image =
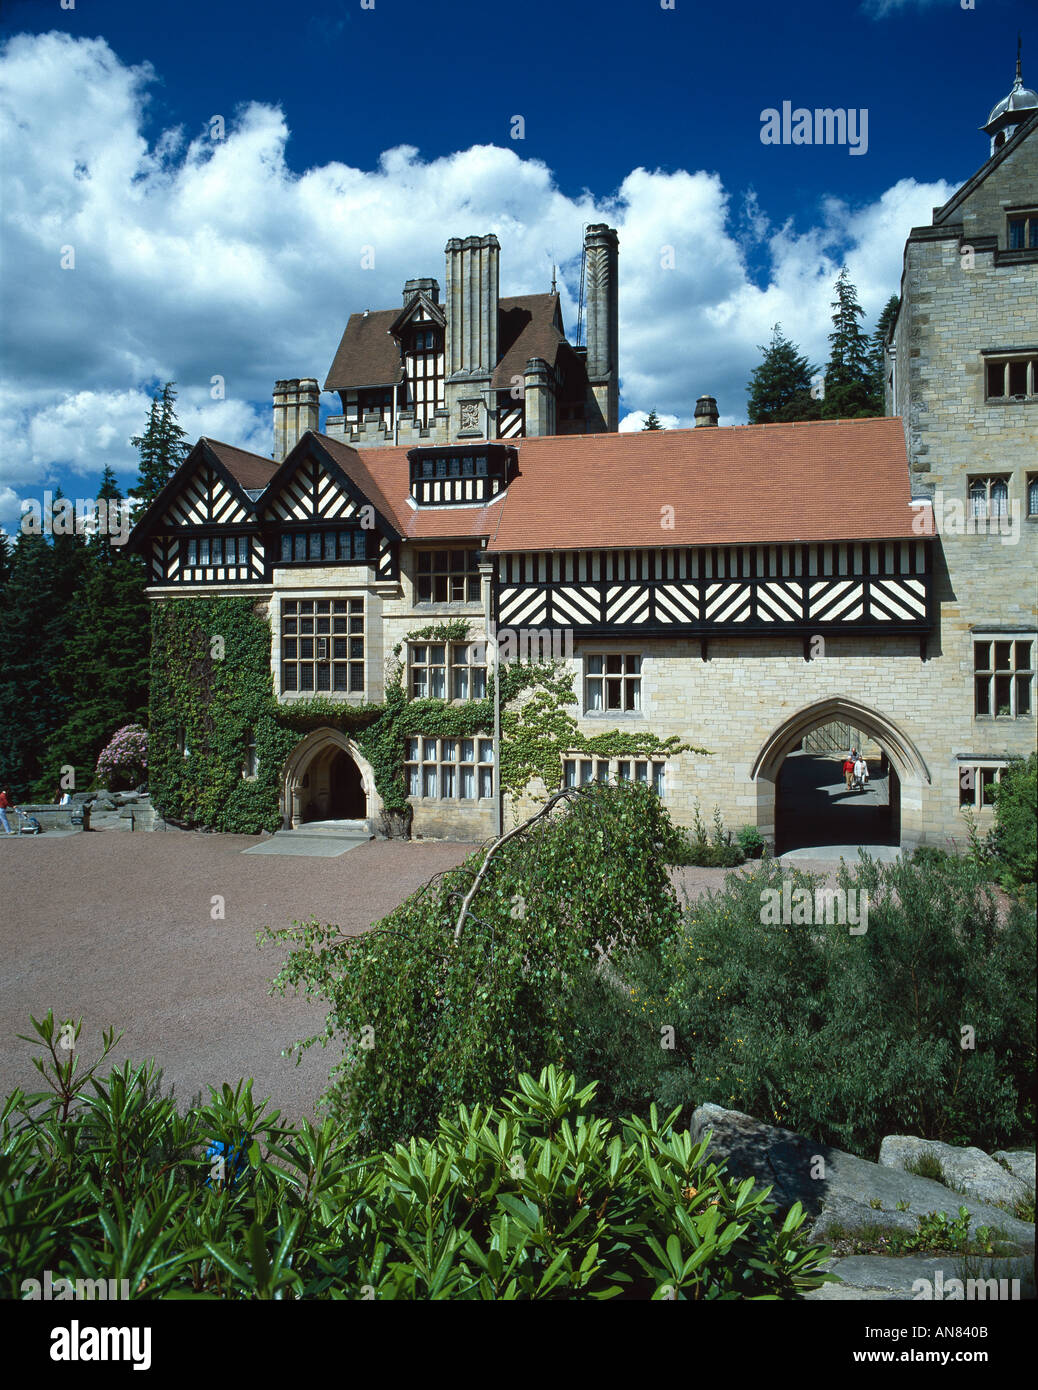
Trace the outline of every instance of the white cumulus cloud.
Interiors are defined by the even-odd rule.
[[[723,424],[745,419],[745,385],[776,320],[815,362],[826,356],[832,281],[845,261],[871,323],[899,282],[904,238],[953,187],[903,180],[863,207],[835,198],[805,213],[803,226],[775,225],[753,189],[727,189],[717,172],[632,169],[612,197],[564,196],[547,164],[494,145],[475,146],[429,160],[411,145],[385,151],[372,171],[334,161],[296,173],[285,160],[290,127],[280,108],[254,102],[223,114],[223,139],[209,126],[143,135],[154,68],[124,64],[104,41],[53,34],[14,36],[0,52],[0,138],[5,152],[0,237],[3,259],[0,421],[8,447],[0,467],[0,521],[10,520],[12,497],[52,483],[59,468],[81,476],[88,496],[106,462],[131,484],[137,459],[128,442],[145,424],[150,398],[166,379],[177,381],[179,420],[192,439],[203,433],[267,455],[271,449],[270,392],[277,377],[325,376],[349,312],[398,304],[405,279],[430,274],[443,282],[443,245],[449,236],[496,232],[501,242],[501,294],[547,290],[556,260],[567,328],[575,329],[582,226],[600,220],[618,227],[620,242],[620,368],[626,429],[654,408],[665,421],[689,425],[697,396],[716,395]],[[226,399],[212,399],[213,377],[222,378]],[[751,273],[746,256],[751,250],[766,266]]]

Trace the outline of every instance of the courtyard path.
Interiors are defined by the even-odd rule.
[[[255,1098],[271,1097],[289,1119],[311,1115],[339,1053],[332,1046],[308,1050],[299,1066],[279,1053],[287,1044],[321,1029],[324,1007],[301,996],[271,997],[267,989],[283,958],[277,947],[257,947],[254,933],[265,925],[283,926],[310,916],[361,933],[437,872],[462,862],[473,846],[435,841],[372,841],[331,859],[242,854],[261,837],[183,833],[119,834],[94,832],[68,836],[16,837],[0,842],[0,884],[3,904],[0,955],[0,1096],[16,1087],[35,1090],[40,1080],[30,1061],[36,1050],[17,1036],[30,1031],[29,1015],[84,1018],[80,1047],[84,1065],[96,1055],[105,1026],[124,1032],[111,1061],[155,1059],[183,1105],[206,1087],[253,1076]],[[672,872],[681,899],[721,885],[726,871],[683,867]],[[214,897],[223,898],[223,919],[211,917]]]

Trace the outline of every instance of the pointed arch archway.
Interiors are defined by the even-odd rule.
[[[872,738],[885,753],[896,776],[899,800],[900,844],[907,848],[921,843],[923,836],[923,809],[924,791],[932,782],[930,772],[916,744],[894,720],[858,700],[842,695],[835,695],[803,707],[787,718],[773,730],[761,748],[751,770],[757,793],[757,824],[760,834],[774,845],[776,837],[776,785],[785,757],[799,747],[807,732],[832,722],[847,724]]]
[[[297,828],[309,819],[344,819],[373,821],[382,812],[383,804],[375,785],[374,772],[354,741],[338,730],[327,726],[310,732],[289,754],[282,771],[280,805],[283,825],[287,828]]]

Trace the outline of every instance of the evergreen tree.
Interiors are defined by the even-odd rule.
[[[880,314],[871,342],[870,352],[874,414],[886,414],[885,395],[886,382],[885,361],[885,345],[888,334],[899,308],[899,295],[891,295]]]
[[[52,736],[60,721],[64,695],[52,672],[61,661],[63,628],[67,620],[67,609],[63,609],[63,583],[67,580],[71,567],[60,577],[54,547],[43,535],[20,533],[13,551],[10,576],[0,596],[0,709],[0,783],[9,784],[16,799],[25,799],[53,753]],[[62,644],[55,650],[55,640]]]
[[[654,407],[649,413],[642,428],[643,431],[658,431],[664,428],[661,424]]]
[[[768,346],[758,345],[764,356],[754,372],[747,390],[750,396],[748,415],[751,424],[818,419],[821,415],[821,401],[811,396],[811,381],[817,370],[790,340],[782,334],[781,325],[777,323],[773,326],[771,342]]]
[[[92,784],[98,755],[117,728],[130,723],[146,723],[148,702],[149,612],[144,589],[146,579],[142,559],[115,542],[103,526],[87,545],[86,573],[72,609],[71,631],[66,644],[65,661],[70,697],[66,720],[53,741],[54,751],[46,772],[57,784],[59,767],[69,764],[75,768],[75,786],[81,790]],[[106,466],[97,495],[98,501],[124,500],[113,471]]]
[[[825,374],[825,392],[822,411],[823,418],[857,418],[876,414],[870,342],[859,321],[865,315],[858,301],[856,287],[850,282],[847,267],[843,266],[835,284],[836,297],[832,302],[833,331],[829,335],[831,351]]]
[[[140,459],[138,481],[134,491],[135,505],[133,511],[134,522],[138,519],[170,479],[190,450],[186,434],[177,421],[174,407],[176,398],[173,382],[167,382],[160,396],[153,397],[148,423],[142,435],[133,437],[130,442],[138,450]]]
[[[10,574],[12,559],[12,545],[6,532],[0,530],[0,591],[5,585]]]

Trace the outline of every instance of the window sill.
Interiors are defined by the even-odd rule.
[[[443,808],[453,807],[463,809],[484,809],[493,808],[496,799],[492,797],[474,799],[452,798],[430,798],[411,795],[408,798],[409,803],[417,807],[426,806],[433,806]]]
[[[595,720],[617,720],[642,721],[646,717],[643,711],[601,710],[585,710],[582,717]]]

